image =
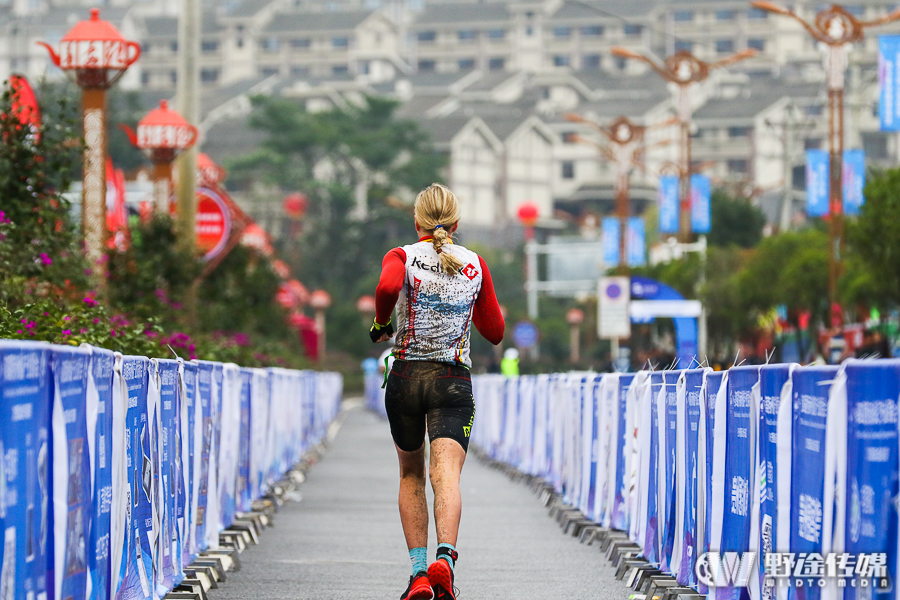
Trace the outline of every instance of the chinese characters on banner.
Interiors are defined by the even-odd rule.
[[[703,234],[708,233],[711,229],[711,182],[708,176],[700,174],[693,174],[690,181],[691,187],[691,228],[694,233]]]
[[[660,177],[659,186],[659,226],[658,228],[660,233],[678,233],[679,229],[679,178],[674,175],[664,175]]]
[[[680,210],[679,191],[679,178],[674,175],[665,175],[660,177],[659,186],[659,233],[676,233],[680,232],[679,215]],[[691,228],[694,233],[708,233],[711,228],[711,214],[710,210],[711,184],[709,177],[701,174],[693,174],[690,179],[691,191],[690,195],[691,217]]]

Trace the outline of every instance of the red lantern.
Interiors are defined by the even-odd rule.
[[[331,303],[331,299],[328,293],[323,290],[315,290],[310,297],[310,306],[316,310],[321,311],[327,309]]]
[[[364,314],[368,314],[374,312],[376,308],[376,302],[374,297],[370,295],[364,295],[358,299],[356,306],[358,311]]]
[[[308,204],[306,196],[301,193],[293,193],[284,198],[283,203],[283,208],[285,215],[294,220],[298,220],[302,218],[307,208]]]
[[[524,202],[519,207],[517,215],[521,223],[526,227],[534,227],[537,221],[539,214],[539,209],[537,205],[531,202]]]
[[[571,308],[567,313],[566,319],[568,324],[572,326],[580,325],[584,319],[584,313],[581,309],[575,308]]]

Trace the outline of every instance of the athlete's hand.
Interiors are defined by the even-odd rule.
[[[370,337],[374,344],[387,341],[394,335],[394,330],[390,320],[385,325],[381,325],[373,320],[373,324],[370,330]]]

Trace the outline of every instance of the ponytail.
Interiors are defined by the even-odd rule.
[[[460,260],[450,252],[443,251],[443,245],[452,243],[448,229],[458,222],[460,217],[460,211],[457,199],[448,187],[435,183],[418,194],[415,203],[415,211],[416,221],[422,229],[431,233],[434,250],[438,255],[445,273],[451,276],[457,275],[464,266]]]

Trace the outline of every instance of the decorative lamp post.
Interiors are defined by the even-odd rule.
[[[324,358],[326,348],[325,339],[325,312],[331,303],[331,299],[328,293],[323,290],[315,290],[310,297],[310,306],[315,310],[315,321],[318,338],[317,352],[320,361]]]
[[[93,8],[89,20],[77,23],[59,42],[58,51],[43,42],[37,42],[47,49],[54,64],[63,70],[82,90],[82,104],[85,134],[84,171],[82,206],[82,221],[87,257],[91,264],[95,284],[102,289],[106,287],[106,266],[103,259],[106,245],[106,185],[105,162],[106,155],[105,100],[106,90],[112,86],[139,57],[141,48],[138,43],[126,40],[112,24],[99,18],[99,9]]]
[[[226,171],[211,159],[207,154],[200,152],[197,156],[197,186],[216,189],[226,176]]]
[[[837,281],[841,271],[841,248],[843,244],[842,172],[843,166],[845,73],[848,63],[848,57],[852,44],[863,41],[865,28],[885,24],[900,19],[900,8],[883,17],[869,21],[860,21],[841,6],[833,5],[817,13],[812,24],[807,22],[791,10],[768,1],[750,1],[751,6],[757,9],[793,18],[818,42],[823,54],[829,109],[830,188],[829,193],[830,220],[829,224],[830,242],[829,265],[829,298],[833,306],[836,300]]]
[[[647,64],[663,79],[676,85],[678,90],[677,105],[678,117],[681,125],[679,178],[680,182],[680,231],[683,242],[688,242],[691,235],[690,206],[691,146],[690,127],[692,112],[690,96],[691,85],[707,80],[712,69],[723,67],[756,55],[757,50],[747,49],[718,61],[710,63],[700,60],[688,51],[682,50],[666,58],[662,66],[650,58],[623,47],[612,47],[610,53],[619,57],[639,60]]]
[[[584,319],[584,313],[581,309],[573,308],[567,312],[566,319],[570,327],[570,362],[577,363],[580,359],[580,327]]]
[[[517,216],[525,229],[526,273],[526,289],[528,301],[528,313],[531,318],[536,318],[538,313],[537,284],[537,245],[534,239],[534,228],[539,215],[539,209],[537,205],[531,202],[524,202],[518,207]]]
[[[153,203],[156,211],[168,213],[172,174],[172,164],[179,153],[193,146],[197,142],[198,130],[181,117],[177,112],[168,108],[168,101],[162,100],[159,108],[150,111],[138,124],[136,134],[126,125],[120,125],[134,145],[144,151],[154,164],[153,191]]]
[[[366,317],[376,311],[376,302],[374,297],[370,295],[364,295],[357,300],[356,307],[361,314]]]
[[[616,165],[615,191],[616,201],[616,214],[620,222],[619,249],[619,270],[627,270],[627,230],[630,213],[630,174],[633,167],[643,167],[644,135],[650,129],[669,126],[678,123],[677,118],[649,126],[640,125],[623,116],[617,118],[605,127],[574,113],[568,113],[563,116],[567,121],[588,125],[603,134],[612,146],[602,146],[575,134],[571,136],[571,141],[587,143],[595,146],[603,157]],[[663,140],[662,144],[667,144],[669,140]]]

